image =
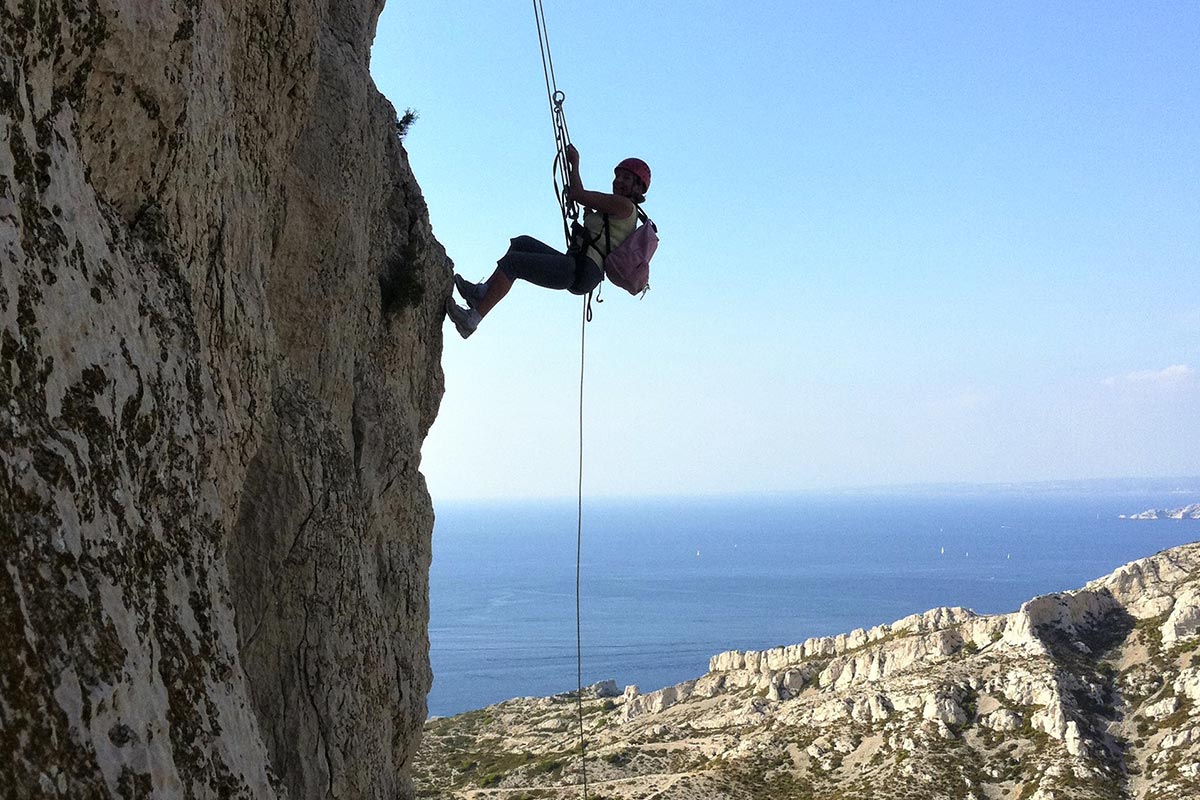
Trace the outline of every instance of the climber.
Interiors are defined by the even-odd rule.
[[[567,180],[568,199],[585,207],[583,226],[576,226],[571,246],[565,254],[529,236],[519,236],[511,240],[509,249],[497,263],[497,268],[484,283],[475,284],[455,273],[454,283],[468,307],[460,307],[452,297],[447,299],[446,311],[461,336],[466,339],[475,331],[480,322],[506,295],[517,277],[550,289],[565,289],[576,295],[586,295],[600,283],[603,277],[602,266],[606,255],[617,247],[638,225],[638,209],[650,184],[651,173],[647,164],[638,158],[626,158],[615,167],[611,194],[586,189],[578,176],[579,153],[572,144],[566,150],[568,171]]]

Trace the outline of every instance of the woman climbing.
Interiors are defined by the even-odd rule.
[[[565,289],[576,295],[586,295],[602,281],[604,258],[634,231],[638,222],[638,207],[645,199],[651,176],[649,166],[638,158],[626,158],[615,167],[611,193],[587,190],[578,176],[579,153],[572,144],[566,150],[568,171],[567,180],[568,199],[585,207],[583,227],[574,234],[571,248],[565,254],[529,236],[515,237],[490,278],[479,284],[471,283],[458,274],[454,276],[455,285],[468,306],[464,309],[448,297],[446,307],[447,313],[462,337],[467,338],[476,330],[480,322],[507,294],[515,280],[519,278],[550,289]]]

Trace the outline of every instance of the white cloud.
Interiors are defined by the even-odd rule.
[[[1103,382],[1108,386],[1133,385],[1151,387],[1174,387],[1191,381],[1196,374],[1195,370],[1186,365],[1178,364],[1158,370],[1143,370],[1131,372],[1125,375],[1106,378]]]

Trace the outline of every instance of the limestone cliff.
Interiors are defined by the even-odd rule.
[[[700,678],[645,694],[630,686],[620,698],[604,699],[606,685],[595,686],[583,703],[589,740],[591,796],[609,798],[827,800],[990,799],[1049,800],[1190,800],[1200,795],[1200,542],[1132,563],[1082,589],[1035,598],[1011,614],[982,616],[960,608],[940,608],[886,625],[759,652],[732,651],[716,655]],[[577,727],[574,696],[516,700],[430,724],[417,765],[419,797],[577,797]]]
[[[395,111],[374,89],[367,65],[381,0],[0,0],[0,603],[0,792],[6,797],[398,797],[410,793],[406,774],[425,714],[431,504],[418,468],[420,447],[442,397],[440,311],[451,277],[395,130]]]
[[[1174,519],[1179,520],[1190,519],[1195,520],[1200,518],[1200,503],[1193,503],[1182,507],[1167,509],[1149,509],[1139,513],[1128,516],[1120,515],[1121,519],[1144,520]]]

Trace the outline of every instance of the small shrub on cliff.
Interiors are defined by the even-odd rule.
[[[545,774],[561,772],[563,764],[560,760],[553,758],[548,758],[536,763],[530,770],[533,775]]]
[[[450,761],[449,766],[454,770],[460,772],[468,772],[473,770],[479,766],[478,760],[465,756]]]
[[[396,120],[396,132],[399,139],[403,140],[407,134],[411,126],[419,117],[419,113],[412,108],[407,108],[403,114]]]
[[[382,309],[385,315],[407,307],[413,307],[419,304],[424,295],[424,286],[410,266],[415,260],[399,256],[394,256],[386,262],[384,271],[379,277],[379,283]]]

